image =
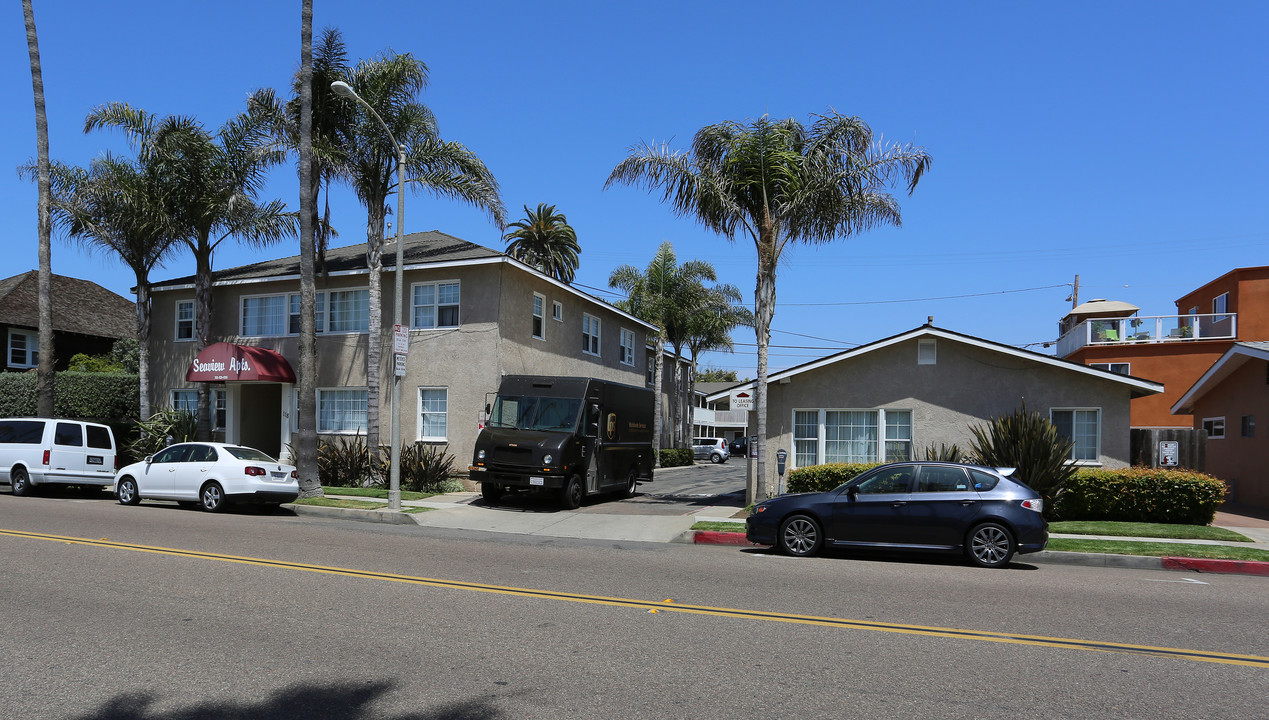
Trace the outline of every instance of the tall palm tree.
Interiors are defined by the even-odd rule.
[[[400,144],[406,148],[406,180],[414,190],[424,190],[439,197],[462,201],[486,211],[499,230],[505,225],[505,213],[496,180],[477,155],[459,143],[441,140],[434,114],[415,98],[427,85],[427,66],[409,54],[388,53],[375,59],[359,61],[346,80],[356,94],[374,108]],[[349,184],[367,210],[367,258],[369,269],[369,303],[370,327],[367,352],[367,446],[377,451],[379,444],[379,394],[383,333],[382,294],[383,248],[388,196],[395,191],[398,153],[376,119],[365,112],[357,112],[354,121],[338,138],[347,159],[341,179]]]
[[[95,160],[87,169],[54,162],[51,168],[53,190],[52,215],[66,230],[69,236],[91,250],[103,251],[119,259],[133,271],[136,287],[136,315],[138,344],[139,404],[141,419],[151,416],[151,399],[149,386],[151,306],[149,275],[175,248],[179,230],[175,228],[167,206],[172,178],[144,161],[134,162],[107,154]]]
[[[575,231],[568,223],[564,214],[556,212],[555,206],[540,203],[535,211],[524,206],[527,219],[511,223],[508,228],[516,228],[502,237],[508,242],[506,254],[566,283],[572,283],[579,264],[580,249]]]
[[[700,302],[693,305],[687,320],[687,335],[686,344],[691,355],[689,368],[688,397],[692,399],[688,404],[688,413],[684,423],[685,430],[690,433],[694,427],[695,389],[698,363],[702,353],[715,350],[732,350],[731,332],[738,326],[753,327],[753,313],[740,305],[744,298],[738,288],[728,283],[704,289]]]
[[[784,249],[791,243],[818,245],[849,237],[880,225],[901,225],[900,205],[890,193],[896,177],[902,176],[910,195],[931,165],[931,158],[922,147],[876,142],[869,126],[859,118],[831,113],[815,117],[809,128],[793,118],[778,121],[765,117],[743,124],[731,121],[704,127],[696,133],[690,151],[672,151],[668,146],[644,144],[631,148],[629,156],[613,169],[604,187],[625,183],[663,192],[662,198],[677,214],[691,217],[733,242],[738,235],[748,237],[756,247],[758,264],[754,312],[758,354],[756,394],[758,449],[756,481],[747,488],[750,503],[767,495],[766,466],[768,347],[776,299],[775,275]]]
[[[233,236],[253,247],[264,247],[296,234],[296,219],[279,199],[260,204],[257,197],[265,182],[267,168],[283,160],[284,152],[270,147],[267,130],[250,112],[244,112],[212,134],[193,118],[174,116],[160,119],[124,103],[112,103],[94,109],[86,118],[85,131],[112,127],[123,130],[140,155],[146,155],[162,170],[178,178],[171,195],[171,212],[180,229],[180,239],[191,252],[196,262],[195,293],[197,350],[201,350],[211,343],[210,327],[212,312],[212,257],[218,245]],[[198,390],[197,435],[201,440],[210,438],[210,391],[205,383]]]
[[[38,245],[38,312],[37,415],[51,418],[54,413],[54,367],[55,353],[52,314],[51,283],[51,222],[50,209],[51,197],[48,129],[38,40],[31,0],[23,0],[23,4],[36,118],[38,201],[37,205]]]
[[[298,431],[296,465],[302,497],[323,496],[317,465],[316,402],[315,394],[317,369],[315,263],[318,240],[316,194],[322,182],[321,167],[315,167],[313,147],[314,67],[312,40],[312,0],[303,0],[301,18],[301,67],[297,84],[299,98],[298,129],[300,232],[300,285],[301,307],[299,349],[300,371],[298,381],[299,396],[297,426]],[[322,90],[329,93],[329,79]]]
[[[667,342],[682,325],[682,308],[693,286],[703,279],[714,279],[713,267],[701,261],[691,261],[679,265],[671,243],[667,241],[662,243],[646,269],[642,271],[630,265],[619,266],[610,273],[609,286],[624,291],[627,298],[617,303],[618,307],[656,326],[659,330],[652,336],[655,348],[654,369],[654,426],[653,431],[654,455],[659,463],[663,405],[662,393],[664,370],[664,355]],[[676,369],[671,399],[674,407],[681,406],[678,369]],[[678,422],[679,414],[675,411],[674,422]]]

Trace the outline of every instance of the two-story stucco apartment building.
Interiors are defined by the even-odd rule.
[[[646,386],[647,334],[654,326],[498,252],[436,231],[406,235],[404,243],[404,323],[409,325],[408,351],[399,412],[403,441],[446,444],[460,466],[469,461],[486,401],[504,374],[576,375]],[[194,408],[200,381],[210,383],[215,437],[281,454],[297,428],[295,370],[298,366],[299,258],[294,256],[214,272],[211,344],[200,355],[196,343],[194,277],[183,277],[154,284],[153,295],[151,390],[157,404]],[[368,264],[363,244],[329,250],[317,283],[317,416],[319,437],[365,433],[367,398],[367,353],[369,332],[381,333],[380,433],[387,441],[394,361],[392,324],[396,249],[388,242],[384,255],[382,317],[369,318]]]

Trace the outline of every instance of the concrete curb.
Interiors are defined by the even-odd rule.
[[[1163,569],[1205,573],[1240,574],[1269,577],[1269,562],[1201,559],[1178,557],[1166,557],[1161,559]]]
[[[386,510],[371,509],[344,508],[321,506],[286,504],[282,506],[300,515],[389,524],[417,524],[412,514]]]

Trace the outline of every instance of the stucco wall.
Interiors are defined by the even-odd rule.
[[[1225,421],[1225,435],[1224,439],[1208,438],[1205,471],[1230,483],[1232,491],[1230,499],[1236,502],[1269,509],[1269,444],[1264,440],[1269,431],[1269,387],[1266,383],[1267,362],[1252,358],[1216,386],[1201,396],[1194,404],[1194,428],[1202,429],[1205,418],[1223,417]],[[1251,437],[1242,436],[1242,418],[1245,414],[1252,416],[1256,424]]]

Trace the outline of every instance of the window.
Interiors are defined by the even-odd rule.
[[[175,339],[179,341],[186,341],[195,339],[194,335],[195,325],[195,304],[193,300],[184,300],[176,302],[176,316]]]
[[[211,391],[211,430],[225,430],[226,424],[227,390],[222,388],[213,388]]]
[[[1085,461],[1098,462],[1100,454],[1100,409],[1052,409],[1051,420],[1057,429],[1059,436],[1070,440],[1074,443],[1071,453],[1070,460],[1077,462]]]
[[[655,359],[653,355],[649,354],[647,359],[646,382],[648,386],[654,385],[655,379]],[[1269,383],[1269,378],[1267,378],[1267,383]]]
[[[460,321],[459,312],[461,293],[461,287],[458,281],[450,282],[412,284],[412,314],[411,327],[422,329],[447,328],[458,327]]]
[[[1130,375],[1130,363],[1089,363],[1090,367],[1103,370],[1122,375]]]
[[[555,300],[552,304],[552,318],[556,321],[562,322],[563,320],[562,304]]]
[[[175,389],[170,392],[170,405],[173,410],[182,411],[192,414],[197,414],[198,391],[195,389]]]
[[[913,466],[899,466],[879,470],[870,477],[862,481],[856,486],[860,494],[903,494],[909,492],[915,472]]]
[[[634,353],[635,337],[634,332],[623,328],[620,332],[620,362],[625,365],[634,366]]]
[[[544,330],[545,308],[545,297],[537,293],[533,293],[533,299],[532,322],[532,336],[537,339],[545,339]]]
[[[1225,417],[1217,418],[1203,418],[1203,429],[1207,431],[1208,439],[1223,439],[1225,436]]]
[[[588,314],[583,314],[582,347],[583,353],[598,356],[600,353],[600,320],[597,318]]]
[[[175,410],[187,412],[193,415],[197,414],[198,393],[197,389],[175,389],[170,391],[170,406]],[[211,393],[211,430],[224,430],[226,413],[226,390],[222,388],[212,388]]]
[[[930,466],[923,466],[920,472],[919,481],[916,488],[916,492],[947,492],[968,491],[969,487],[964,469],[956,467]]]
[[[876,461],[877,417],[876,412],[858,411],[826,411],[824,419],[825,440],[824,447],[824,463],[862,463]]]
[[[241,302],[241,312],[240,335],[245,337],[260,336],[274,336],[283,335],[287,329],[284,324],[287,307],[287,299],[285,295],[242,297]]]
[[[1241,437],[1251,438],[1254,437],[1255,423],[1254,415],[1243,415],[1241,418]]]
[[[1227,292],[1214,298],[1212,305],[1212,313],[1215,315],[1223,315],[1228,313],[1229,299],[1229,293]],[[1213,321],[1218,321],[1224,318],[1216,317]]]
[[[330,332],[368,332],[369,325],[368,288],[343,291],[328,291],[329,320],[328,327]]]
[[[301,297],[299,293],[289,294],[288,332],[293,335],[298,335],[300,331],[301,309]],[[325,314],[326,292],[316,292],[315,297],[315,326],[317,334],[325,332]]]
[[[886,432],[885,439],[885,461],[890,462],[908,460],[912,459],[911,445],[912,435],[912,426],[911,411],[902,411],[889,410],[884,411]]]
[[[930,339],[924,339],[918,341],[918,365],[931,365],[936,364],[937,358],[937,344],[936,340]]]
[[[107,450],[114,450],[114,445],[112,439],[112,434],[109,428],[96,425],[86,425],[87,446],[91,448]]]
[[[797,410],[794,414],[794,456],[796,467],[838,462],[873,463],[883,456],[886,462],[910,460],[912,440],[912,414],[910,410]]]
[[[296,293],[262,296],[248,296],[241,299],[240,335],[246,337],[297,335],[300,329],[300,295]],[[316,293],[315,318],[316,332],[367,332],[369,328],[368,289],[354,289],[345,291],[324,291]],[[328,303],[330,310],[327,314]]]
[[[55,425],[54,445],[74,447],[84,447],[83,432],[83,427],[77,423],[68,423],[60,422]]]
[[[447,437],[447,388],[427,388],[419,387],[419,413],[418,439],[430,441],[445,441]]]
[[[317,432],[322,433],[344,433],[365,432],[367,409],[367,390],[363,388],[342,388],[338,389],[317,389],[317,415],[318,423]]]
[[[10,329],[9,334],[9,346],[8,363],[9,367],[29,368],[38,366],[38,334],[18,331]]]

